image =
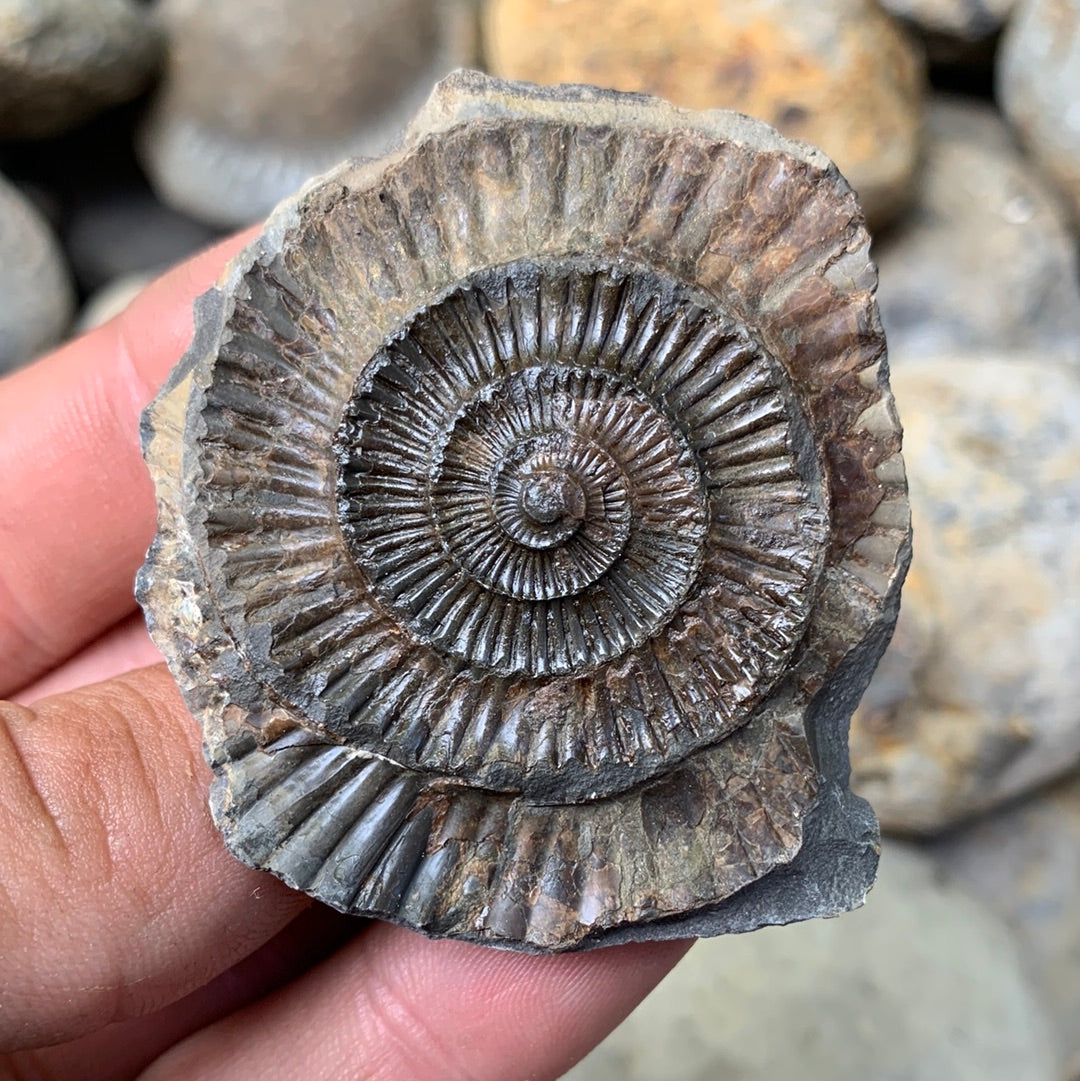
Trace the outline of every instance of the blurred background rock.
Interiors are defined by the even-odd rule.
[[[434,81],[450,70],[476,62],[473,11],[462,0],[162,0],[157,9],[167,34],[166,68],[139,137],[140,156],[157,191],[172,206],[218,226],[241,226],[261,217],[311,176],[350,156],[371,156],[382,152],[425,100]]]
[[[853,783],[876,804],[886,834],[881,880],[865,910],[840,919],[699,944],[646,1004],[571,1077],[831,1081],[1080,1081],[1080,468],[1080,0],[156,0],[0,0],[0,372],[118,313],[155,274],[236,226],[257,220],[281,197],[342,156],[382,152],[440,75],[464,63],[539,82],[581,81],[660,94],[686,106],[739,108],[826,149],[860,193],[872,224],[898,404],[906,424],[916,552],[896,637],[852,725]]]

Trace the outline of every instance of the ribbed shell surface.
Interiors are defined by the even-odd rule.
[[[160,532],[139,586],[157,638],[206,733],[217,818],[235,854],[344,911],[383,916],[431,933],[544,951],[603,941],[606,932],[706,909],[792,861],[822,785],[804,726],[807,707],[878,623],[902,576],[908,533],[904,479],[862,222],[854,197],[824,157],[740,116],[682,113],[655,101],[580,90],[552,93],[459,74],[440,87],[399,151],[377,162],[344,165],[283,206],[200,309],[194,347],[148,415],[149,459],[159,483]]]

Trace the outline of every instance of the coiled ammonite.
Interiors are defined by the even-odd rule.
[[[397,151],[377,161],[347,163],[286,202],[198,308],[193,346],[146,417],[147,455],[159,489],[160,529],[138,587],[156,638],[203,729],[213,772],[212,812],[237,856],[342,910],[394,920],[428,933],[523,949],[556,950],[647,937],[719,933],[840,911],[861,902],[876,868],[876,821],[846,789],[846,722],[890,633],[910,543],[905,485],[864,226],[853,194],[825,156],[741,115],[683,112],[657,100],[578,87],[544,90],[460,72],[440,85]]]

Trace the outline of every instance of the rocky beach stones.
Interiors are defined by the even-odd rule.
[[[876,242],[874,252],[881,276],[879,303],[894,366],[916,357],[953,351],[1043,350],[1080,361],[1080,283],[1076,242],[1066,208],[1050,183],[1024,158],[996,110],[974,100],[941,96],[933,99],[928,110],[927,146],[912,206],[896,229]]]
[[[658,100],[579,87],[547,90],[460,72],[439,86],[397,152],[370,163],[346,163],[282,206],[198,310],[193,347],[147,415],[148,459],[159,489],[159,535],[139,582],[154,634],[204,732],[216,779],[211,806],[233,852],[342,910],[392,919],[429,933],[520,949],[558,950],[644,938],[722,933],[842,911],[862,902],[876,866],[876,826],[867,806],[846,792],[846,721],[892,628],[910,540],[898,425],[885,378],[868,238],[853,193],[824,155],[739,114],[684,112]]]
[[[1022,0],[1004,38],[998,60],[997,85],[1003,108],[1029,151],[1069,199],[1075,218],[1080,222],[1080,0]]]
[[[48,224],[35,208],[12,184],[0,177],[0,374],[25,362],[60,339],[70,323],[74,307],[74,292],[63,256]]]
[[[484,44],[493,74],[543,83],[578,82],[654,94],[694,109],[729,108],[763,119],[788,136],[813,143],[829,154],[855,189],[873,227],[893,217],[909,196],[918,158],[923,77],[920,55],[899,27],[871,0],[834,0],[808,5],[799,0],[739,0],[735,3],[704,4],[691,0],[487,0],[483,10]]]
[[[142,90],[157,68],[162,44],[152,10],[134,0],[9,0],[0,16],[0,137],[42,137],[58,133],[110,106],[129,100]]]
[[[148,280],[229,229],[256,221],[341,158],[380,156],[295,199],[199,307],[197,343],[146,422],[161,498],[161,536],[140,587],[211,752],[214,814],[237,854],[342,909],[465,940],[547,952],[664,935],[728,932],[857,906],[876,869],[875,799],[886,835],[884,876],[863,910],[841,919],[702,946],[649,1013],[579,1072],[592,1081],[795,1078],[813,1081],[1080,1081],[1079,699],[1080,522],[1080,281],[1077,274],[1077,0],[730,0],[0,0],[0,247],[0,373],[115,315]],[[820,144],[869,203],[880,307],[913,476],[915,570],[892,643],[852,724],[853,797],[847,787],[845,718],[888,631],[888,544],[907,519],[899,461],[837,431],[894,432],[878,349],[866,235],[842,185],[810,144]],[[756,123],[694,117],[595,91],[499,91],[458,79],[404,132],[438,76],[470,62],[549,86],[566,79],[667,96],[683,107],[750,111],[806,146],[763,141]],[[871,528],[836,533],[841,502]],[[863,641],[830,674],[849,632]]]
[[[232,226],[255,222],[312,176],[348,157],[376,155],[388,147],[443,74],[473,61],[475,36],[469,0],[365,0],[344,4],[337,0],[266,0],[255,7],[215,0],[164,0],[157,9],[170,37],[166,73],[141,137],[142,157],[163,201],[211,225]]]

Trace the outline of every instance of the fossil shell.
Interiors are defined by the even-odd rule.
[[[867,806],[846,792],[846,721],[890,632],[909,545],[905,485],[864,228],[852,193],[824,156],[736,113],[691,114],[652,99],[577,88],[545,90],[460,72],[440,85],[395,154],[337,168],[274,213],[263,234],[198,306],[194,345],[146,417],[148,458],[159,488],[160,530],[139,585],[154,634],[203,729],[215,778],[212,807],[233,852],[342,910],[394,919],[428,933],[547,951],[652,936],[716,933],[843,910],[861,901],[874,873],[876,826]]]

